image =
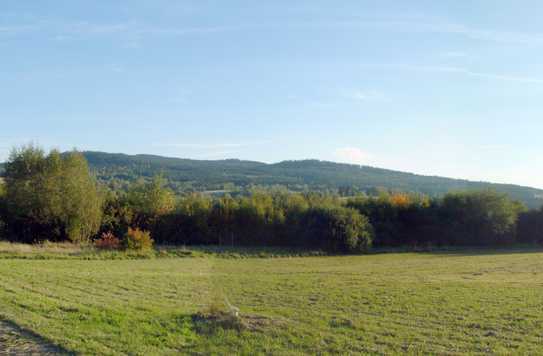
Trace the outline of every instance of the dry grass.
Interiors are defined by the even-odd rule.
[[[65,242],[63,243],[56,243],[46,242],[38,244],[32,244],[14,243],[10,242],[0,241],[0,253],[9,254],[29,254],[36,253],[40,254],[44,253],[61,254],[78,254],[83,252],[86,250],[92,249],[92,247]]]
[[[0,355],[66,355],[71,354],[66,351],[54,345],[35,334],[27,330],[25,330],[12,323],[0,319]]]

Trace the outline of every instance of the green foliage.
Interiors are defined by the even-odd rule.
[[[115,220],[116,230],[111,229],[112,224],[108,224],[104,231],[124,231],[132,226],[150,230],[157,242],[163,244],[197,244],[227,246],[285,246],[324,250],[339,253],[365,252],[373,245],[379,246],[486,245],[513,243],[517,240],[516,232],[518,216],[525,209],[522,205],[509,199],[506,195],[490,191],[453,193],[442,199],[431,199],[422,195],[381,192],[378,197],[360,196],[346,200],[332,194],[312,193],[293,193],[280,189],[252,189],[250,195],[233,197],[226,195],[216,198],[201,194],[191,194],[179,199],[175,208],[165,215],[155,216],[151,225],[140,219],[126,198],[121,197],[106,205],[106,221]],[[111,211],[125,211],[121,218],[110,219]],[[114,209],[107,208],[118,205],[122,206]]]
[[[143,181],[138,181],[129,188],[126,198],[129,204],[137,213],[152,216],[157,216],[166,214],[172,211],[175,205],[175,198],[173,192],[169,189],[165,187],[165,180],[159,176],[155,176],[150,183],[146,183]]]
[[[176,218],[174,221],[174,225],[176,220],[182,223],[182,230],[177,233],[184,236],[183,241],[185,243],[194,243],[199,241],[204,244],[213,243],[210,236],[211,230],[209,224],[209,215],[211,211],[213,201],[210,197],[199,194],[191,194],[180,201],[177,211]]]
[[[133,229],[129,228],[124,238],[123,243],[124,248],[128,250],[139,251],[145,252],[146,251],[150,251],[153,247],[154,242],[151,238],[151,233],[148,231],[141,230],[137,228]]]
[[[99,229],[102,213],[102,197],[94,179],[90,174],[85,158],[80,153],[74,152],[62,155],[56,151],[51,151],[47,156],[43,150],[29,145],[13,151],[6,166],[5,177],[7,210],[10,218],[9,227],[18,238],[27,241],[48,239],[53,240],[62,240],[67,239],[78,242],[87,241]]]
[[[2,178],[0,178],[0,240],[4,239],[6,236],[6,220],[8,216],[7,213],[6,201],[5,194],[5,186],[4,182]]]
[[[430,241],[435,241],[439,235],[438,230],[439,221],[436,216],[437,210],[436,206],[439,205],[439,200],[431,200],[426,197],[414,194],[390,194],[382,192],[379,196],[375,197],[359,196],[348,200],[347,206],[357,209],[360,213],[368,217],[375,230],[375,244],[381,246],[391,246],[422,243]]]
[[[355,253],[366,252],[371,246],[373,238],[373,229],[367,218],[354,209],[341,207],[325,208],[311,208],[304,218],[304,225],[307,240],[316,240],[314,243],[321,246],[328,251],[336,253]]]
[[[446,195],[442,202],[441,209],[442,220],[448,225],[451,239],[454,244],[475,245],[510,243],[515,241],[516,224],[521,207],[517,204],[509,199],[506,195],[491,191],[482,191],[480,192],[458,193],[453,193]]]
[[[491,191],[482,191],[478,192],[464,192],[447,194],[443,199],[429,199],[421,196],[401,194],[383,194],[377,198],[365,197],[360,197],[349,200],[347,205],[354,208],[368,216],[376,232],[376,245],[380,246],[437,244],[438,245],[488,245],[512,243],[516,241],[516,231],[519,214],[524,211],[523,205],[510,199],[504,194]]]
[[[169,186],[178,193],[213,191],[220,193],[225,189],[233,195],[240,191],[245,192],[253,185],[269,187],[280,185],[287,187],[291,191],[304,192],[308,191],[331,192],[339,193],[344,196],[351,196],[358,192],[364,192],[369,195],[378,195],[379,191],[396,192],[413,192],[433,197],[442,196],[451,191],[483,190],[492,189],[509,195],[512,199],[521,201],[531,208],[539,208],[543,203],[543,190],[511,185],[494,184],[436,177],[429,177],[377,168],[313,160],[295,161],[287,161],[274,164],[235,160],[201,161],[145,155],[132,156],[97,152],[85,152],[86,157],[102,182],[115,189],[125,189],[131,183],[143,177],[152,177],[158,175],[163,175]]]
[[[141,180],[135,183],[130,186],[125,198],[128,205],[136,215],[135,218],[139,226],[151,226],[156,220],[156,219],[173,211],[175,204],[175,197],[172,191],[165,187],[165,181],[161,176],[157,176],[147,183]]]
[[[128,203],[124,196],[115,193],[110,191],[107,192],[104,204],[103,211],[102,225],[100,229],[101,233],[111,232],[116,236],[124,236],[127,231],[128,227],[132,225],[136,215],[132,207]]]
[[[218,245],[226,244],[229,240],[233,243],[233,237],[236,229],[237,213],[239,208],[239,204],[238,200],[234,199],[231,196],[227,195],[216,200],[212,207],[208,221],[209,225],[218,239]]]
[[[541,214],[527,211],[521,203],[511,200],[508,195],[490,190],[450,193],[439,199],[413,193],[391,193],[386,190],[375,189],[376,197],[361,193],[355,197],[345,198],[331,192],[293,192],[278,186],[268,188],[249,186],[245,188],[246,194],[218,195],[195,193],[176,196],[162,175],[146,181],[142,179],[127,186],[125,191],[107,191],[105,195],[100,193],[83,157],[75,152],[63,155],[55,151],[46,155],[41,149],[30,146],[14,151],[6,166],[4,198],[0,191],[0,235],[4,229],[12,240],[29,242],[37,240],[70,241],[81,242],[101,234],[111,233],[115,236],[126,236],[128,231],[149,231],[158,244],[187,245],[251,246],[277,246],[324,250],[335,253],[365,252],[372,246],[403,246],[430,247],[434,245],[490,245],[540,241]],[[296,168],[296,163],[281,163],[282,169]],[[236,166],[236,162],[228,162],[228,166]],[[255,167],[247,163],[244,168]]]
[[[541,209],[524,212],[520,215],[519,219],[517,232],[518,236],[518,241],[526,243],[532,243],[543,244],[543,206]]]

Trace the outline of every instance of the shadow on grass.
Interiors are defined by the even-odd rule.
[[[442,251],[432,252],[430,253],[437,256],[450,257],[456,257],[463,256],[461,257],[480,256],[503,255],[518,254],[522,254],[543,253],[543,248],[539,247],[535,248],[513,248],[487,249],[489,248],[483,249],[471,249],[448,251]]]
[[[15,355],[26,355],[30,354],[51,355],[75,355],[75,353],[69,351],[55,344],[49,340],[39,335],[28,329],[22,327],[11,321],[0,318],[0,354]]]
[[[518,254],[543,253],[543,246],[537,245],[515,245],[513,246],[491,247],[465,246],[443,247],[421,248],[406,247],[390,248],[376,248],[368,253],[371,255],[386,254],[395,253],[413,253],[424,254],[442,257],[455,257],[484,256]]]
[[[423,254],[445,256],[459,256],[496,255],[526,253],[543,253],[543,245],[519,244],[505,246],[431,246],[427,247],[423,246],[416,247],[410,246],[388,247],[375,247],[362,254],[345,254],[328,252],[323,250],[314,250],[301,248],[283,247],[251,247],[235,246],[237,247],[211,245],[207,246],[188,246],[188,250],[201,252],[205,255],[213,255],[218,257],[235,258],[256,258],[260,257],[264,258],[277,257],[331,257],[375,255],[386,254],[416,253]]]

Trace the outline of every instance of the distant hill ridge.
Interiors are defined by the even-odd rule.
[[[182,189],[189,187],[202,190],[221,189],[223,184],[231,183],[237,186],[246,186],[251,184],[266,185],[285,185],[295,189],[339,189],[347,187],[355,187],[362,191],[370,191],[380,187],[391,190],[421,193],[436,196],[452,191],[490,188],[509,194],[512,198],[522,201],[530,207],[538,207],[543,205],[543,190],[509,184],[497,184],[414,174],[378,168],[314,160],[287,161],[271,164],[233,159],[221,160],[198,160],[174,158],[150,155],[136,155],[114,154],[99,152],[83,152],[89,163],[98,174],[99,178],[106,181],[113,178],[128,180],[141,176],[149,177],[158,174],[162,174]]]
[[[234,159],[220,160],[199,160],[175,158],[152,155],[130,155],[88,151],[83,153],[100,180],[113,186],[123,186],[141,177],[151,177],[161,173],[176,190],[220,190],[226,186],[247,186],[252,184],[268,186],[275,185],[283,185],[295,190],[311,189],[316,190],[348,190],[354,188],[359,191],[371,192],[379,188],[398,191],[423,193],[432,196],[439,196],[451,191],[491,189],[509,194],[514,199],[524,202],[527,206],[534,208],[543,205],[543,190],[511,184],[498,184],[432,176],[426,176],[378,168],[316,160],[284,161],[272,164]]]

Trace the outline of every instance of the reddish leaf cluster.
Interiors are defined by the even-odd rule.
[[[111,232],[104,232],[99,239],[95,241],[95,247],[102,249],[112,250],[119,249],[121,246],[121,240],[114,236],[115,235]]]

